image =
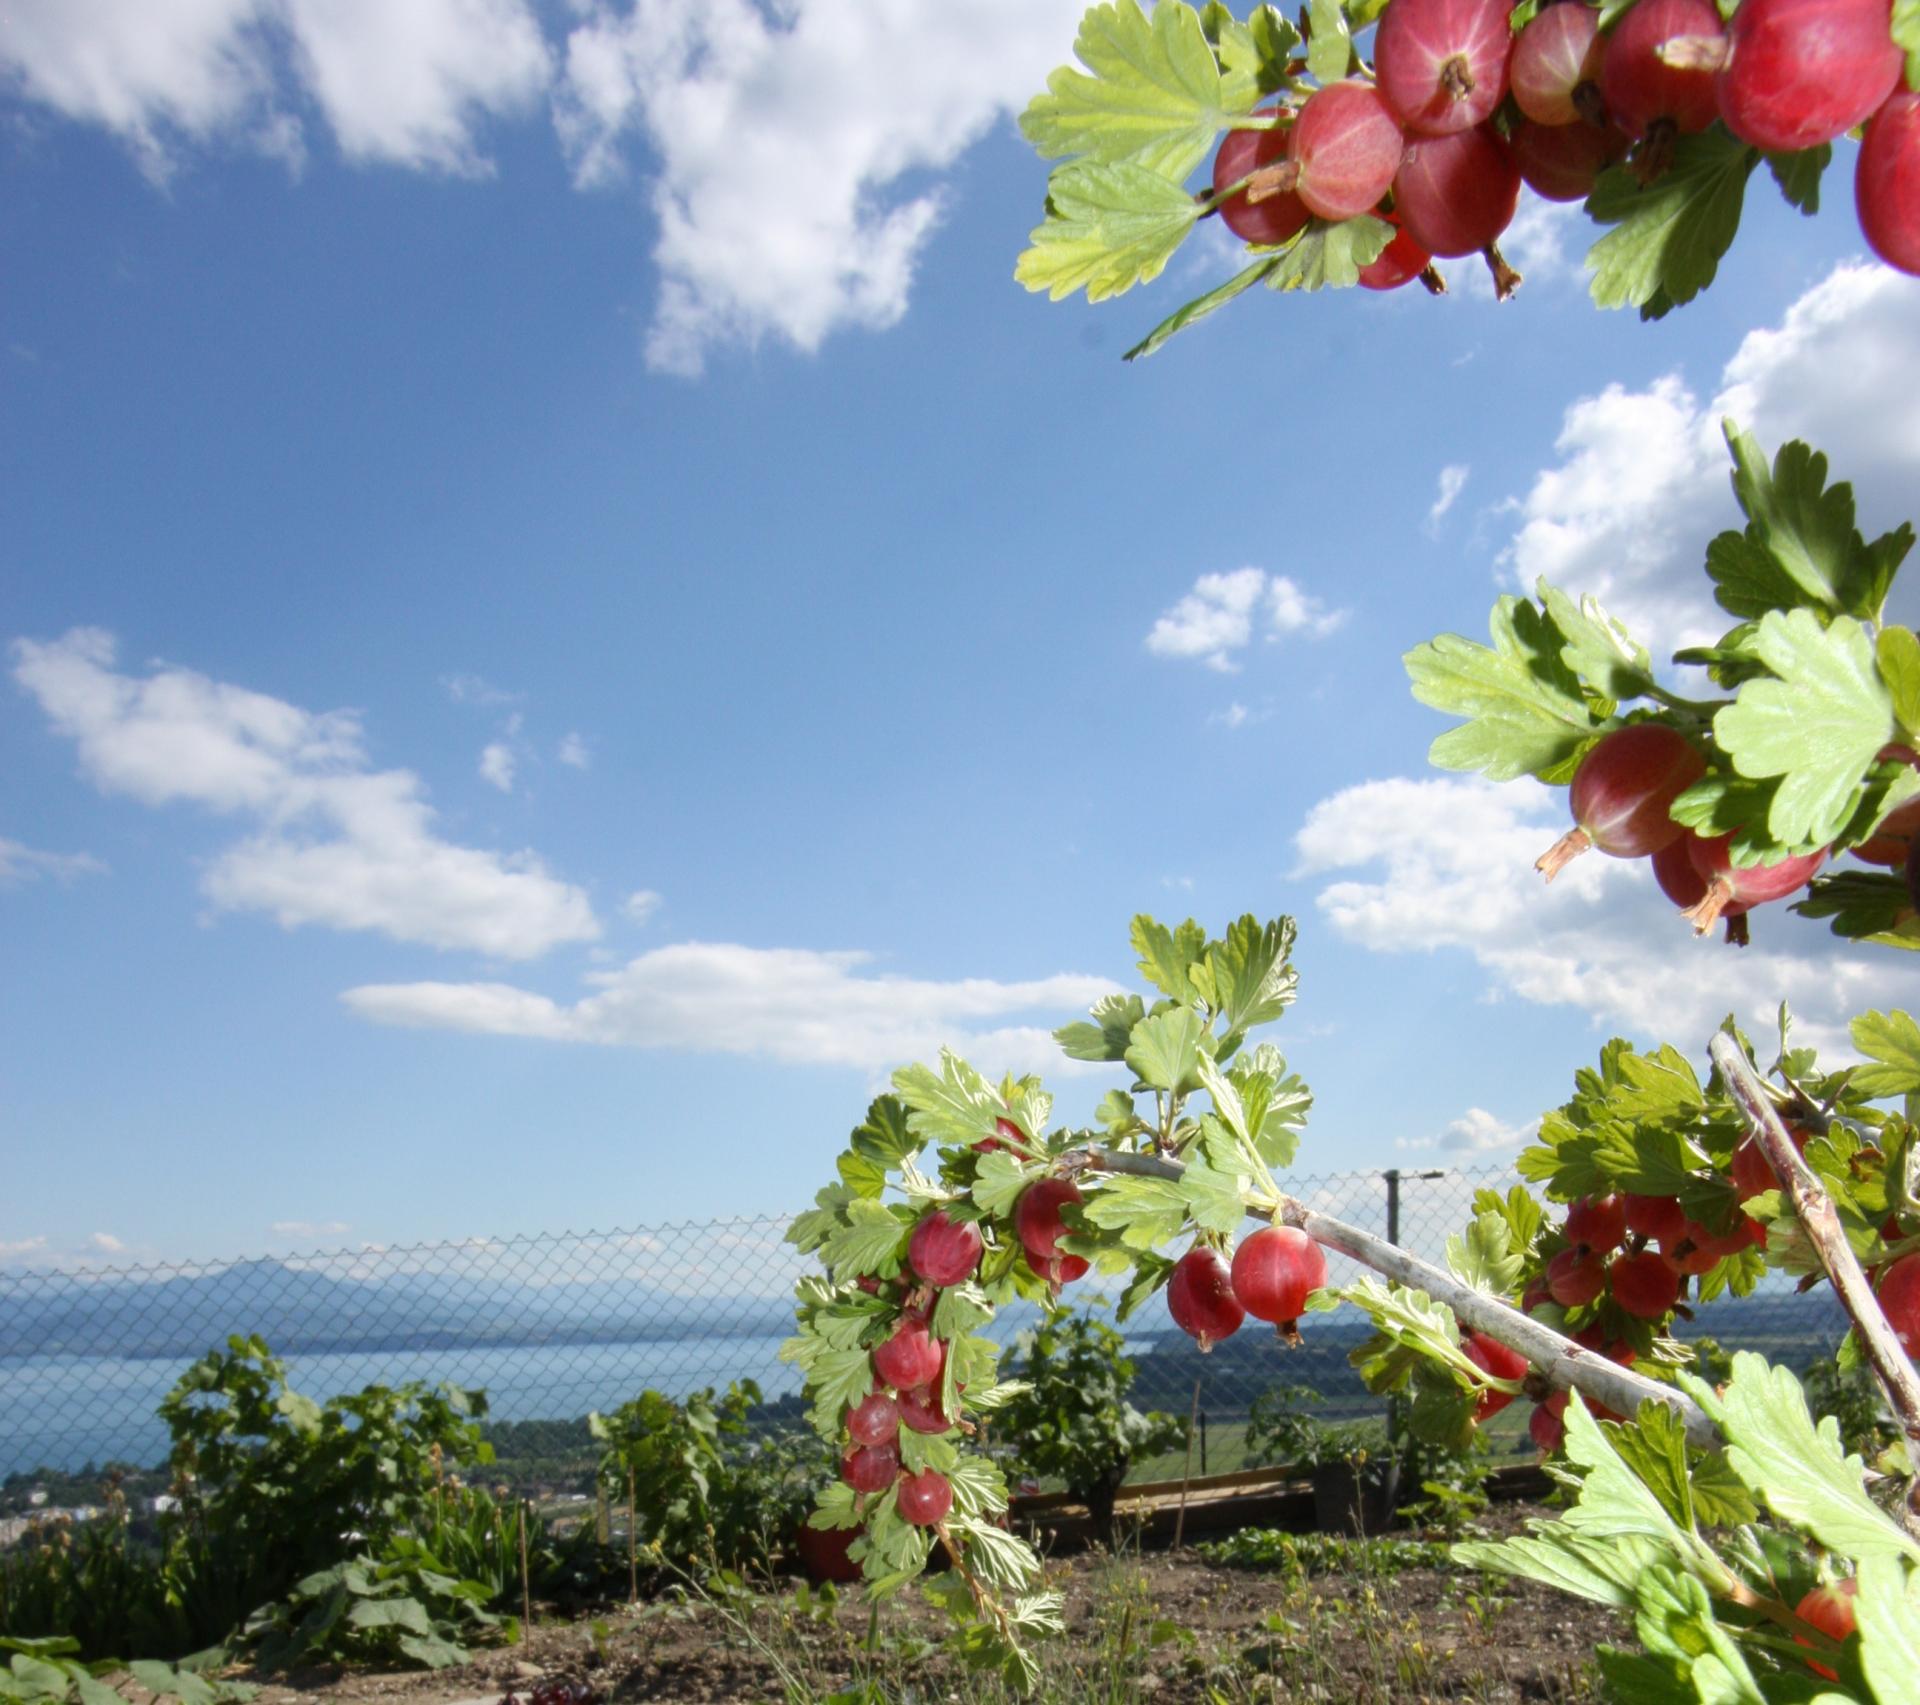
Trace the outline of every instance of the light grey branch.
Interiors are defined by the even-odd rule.
[[[1920,1380],[1887,1319],[1847,1239],[1830,1195],[1796,1148],[1764,1084],[1733,1037],[1722,1031],[1709,1043],[1710,1054],[1790,1200],[1796,1216],[1818,1254],[1855,1329],[1863,1351],[1909,1441],[1909,1460],[1920,1465]],[[1920,1518],[1920,1476],[1908,1487],[1908,1509]]]
[[[1504,1302],[1474,1288],[1379,1237],[1282,1196],[1281,1218],[1324,1246],[1347,1255],[1391,1279],[1420,1290],[1449,1307],[1464,1326],[1483,1333],[1526,1357],[1556,1389],[1577,1388],[1590,1402],[1630,1416],[1648,1399],[1668,1405],[1679,1414],[1690,1443],[1713,1450],[1724,1443],[1713,1422],[1692,1398],[1675,1388],[1635,1373],[1578,1344]],[[1182,1177],[1184,1164],[1152,1156],[1094,1148],[1086,1150],[1088,1168],[1173,1180]],[[1267,1223],[1267,1214],[1250,1212],[1249,1217]]]

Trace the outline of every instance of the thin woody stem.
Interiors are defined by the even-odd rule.
[[[1709,1054],[1747,1120],[1753,1136],[1783,1185],[1799,1222],[1816,1251],[1852,1324],[1867,1360],[1877,1378],[1908,1441],[1910,1460],[1920,1465],[1920,1378],[1903,1350],[1847,1240],[1832,1199],[1794,1145],[1766,1087],[1734,1038],[1722,1031],[1709,1044]],[[1920,1475],[1909,1482],[1907,1504],[1910,1517],[1920,1521]]]
[[[1629,1416],[1647,1399],[1667,1404],[1679,1415],[1689,1442],[1713,1450],[1725,1443],[1714,1424],[1694,1400],[1682,1391],[1633,1372],[1578,1344],[1499,1299],[1475,1289],[1379,1237],[1314,1210],[1294,1198],[1280,1194],[1277,1218],[1303,1231],[1323,1246],[1347,1255],[1387,1277],[1419,1289],[1450,1308],[1461,1323],[1517,1351],[1542,1371],[1551,1387],[1576,1389],[1592,1402]],[[1182,1163],[1122,1151],[1088,1149],[1087,1168],[1172,1180],[1182,1177]],[[1264,1208],[1248,1216],[1268,1224],[1275,1216]]]

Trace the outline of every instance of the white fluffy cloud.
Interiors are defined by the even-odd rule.
[[[789,0],[771,9],[746,0],[588,0],[585,19],[569,35],[555,118],[581,183],[600,183],[622,174],[630,138],[644,141],[659,170],[653,188],[661,287],[647,345],[648,361],[661,370],[695,374],[714,345],[775,337],[809,352],[840,326],[887,327],[901,318],[919,257],[944,208],[942,189],[896,190],[901,179],[947,168],[1003,114],[1019,109],[1060,58],[1083,8],[1079,0],[977,0],[964,7],[847,0]]]
[[[630,894],[621,906],[622,913],[633,923],[643,925],[650,921],[662,903],[663,896],[655,890],[641,889]]]
[[[1384,954],[1462,950],[1485,970],[1487,998],[1509,997],[1587,1012],[1595,1026],[1699,1049],[1726,1013],[1733,1012],[1757,1035],[1770,1030],[1779,1001],[1787,999],[1815,1045],[1845,1047],[1845,1020],[1870,1006],[1912,1006],[1920,997],[1920,970],[1899,953],[1848,946],[1779,908],[1762,908],[1751,919],[1753,946],[1738,950],[1713,937],[1695,942],[1643,863],[1590,853],[1574,861],[1548,886],[1531,864],[1566,828],[1563,798],[1542,786],[1437,778],[1367,782],[1315,805],[1296,839],[1300,875],[1330,875],[1315,905],[1340,936]]]
[[[568,767],[584,771],[591,766],[591,753],[583,736],[577,732],[570,732],[561,741],[556,752],[557,761]]]
[[[490,784],[503,792],[511,792],[515,783],[516,759],[513,749],[505,742],[493,742],[483,748],[478,766],[479,775]]]
[[[106,873],[107,867],[101,860],[87,853],[63,854],[37,850],[13,840],[0,836],[0,887],[17,885],[47,877],[67,885],[80,876]]]
[[[1799,436],[1828,453],[1832,474],[1854,482],[1864,528],[1873,532],[1909,517],[1920,459],[1920,284],[1878,265],[1841,265],[1791,305],[1779,326],[1750,332],[1721,374],[1717,395],[1703,405],[1679,374],[1667,374],[1642,391],[1615,385],[1568,408],[1556,446],[1561,460],[1541,473],[1515,507],[1522,519],[1502,561],[1516,586],[1529,591],[1541,575],[1574,593],[1594,595],[1647,642],[1656,656],[1724,632],[1731,620],[1714,608],[1700,568],[1707,539],[1740,519],[1730,493],[1721,421],[1729,415],[1753,432],[1770,455],[1785,440]]]
[[[202,887],[217,907],[268,912],[288,928],[304,924],[381,933],[400,940],[521,960],[600,933],[585,893],[553,877],[531,852],[504,854],[456,845],[437,834],[420,779],[409,771],[369,768],[357,718],[346,712],[317,713],[174,666],[155,666],[144,676],[117,671],[115,640],[100,630],[76,629],[54,642],[17,641],[13,676],[39,704],[57,732],[75,741],[82,770],[102,789],[156,806],[185,801],[253,822],[253,832],[212,859]]]
[[[486,169],[476,134],[488,119],[528,109],[552,78],[551,56],[529,0],[167,0],[11,0],[0,12],[0,79],[71,119],[105,126],[132,146],[151,176],[166,175],[181,144],[230,139],[297,159],[302,150],[300,110],[311,102],[347,158],[464,173]]]
[[[355,987],[341,997],[360,1017],[385,1024],[618,1046],[755,1056],[788,1063],[841,1066],[879,1072],[950,1046],[990,1071],[1045,1069],[1057,1076],[1064,1064],[1049,1031],[1063,1013],[1079,1012],[1116,987],[1103,978],[1068,973],[1016,984],[979,979],[943,982],[869,973],[869,954],[694,942],[660,948],[634,958],[621,969],[588,974],[592,992],[571,1004],[501,982],[423,982]],[[1030,1014],[1045,1014],[1045,1024],[1005,1023]]]
[[[1240,668],[1238,657],[1258,635],[1271,642],[1297,632],[1320,638],[1340,627],[1348,613],[1344,610],[1331,611],[1290,578],[1248,566],[1233,571],[1202,574],[1192,589],[1157,619],[1144,644],[1155,655],[1199,661],[1218,672],[1231,673]]]
[[[1540,1120],[1536,1118],[1522,1125],[1510,1125],[1488,1110],[1471,1106],[1462,1117],[1452,1120],[1438,1136],[1395,1139],[1394,1148],[1403,1151],[1441,1150],[1466,1155],[1485,1155],[1511,1152],[1531,1141],[1539,1129]]]

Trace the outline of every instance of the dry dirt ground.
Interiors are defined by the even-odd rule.
[[[1210,1565],[1193,1556],[1095,1554],[1060,1559],[1049,1566],[1051,1584],[1066,1595],[1068,1638],[1047,1643],[1040,1699],[1066,1702],[1311,1700],[1324,1702],[1588,1700],[1594,1697],[1591,1661],[1595,1641],[1632,1641],[1628,1630],[1604,1610],[1540,1589],[1435,1566],[1317,1575]],[[828,1604],[788,1582],[726,1602],[669,1597],[581,1622],[542,1622],[520,1646],[478,1653],[468,1666],[429,1674],[316,1673],[269,1682],[257,1705],[493,1705],[511,1690],[526,1705],[533,1687],[547,1678],[586,1683],[603,1705],[632,1701],[820,1701],[867,1683],[876,1690],[843,1696],[867,1702],[980,1701],[1005,1697],[992,1682],[968,1676],[937,1650],[938,1618],[910,1593],[880,1610],[869,1656],[869,1610],[851,1591]],[[1526,1511],[1509,1507],[1490,1518],[1493,1531],[1512,1531]]]

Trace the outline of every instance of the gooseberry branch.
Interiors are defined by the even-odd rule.
[[[1709,1054],[1750,1125],[1753,1136],[1783,1184],[1798,1220],[1819,1256],[1856,1331],[1863,1352],[1881,1386],[1908,1441],[1910,1460],[1920,1464],[1920,1377],[1902,1349],[1846,1236],[1830,1196],[1803,1158],[1773,1104],[1769,1092],[1733,1037],[1722,1031],[1709,1044]],[[1920,1533],[1920,1475],[1908,1485],[1905,1515],[1910,1530]]]
[[[1523,1354],[1553,1389],[1578,1389],[1590,1402],[1621,1414],[1633,1415],[1643,1401],[1653,1400],[1673,1408],[1680,1418],[1689,1442],[1706,1449],[1717,1449],[1725,1442],[1704,1410],[1683,1392],[1618,1365],[1485,1292],[1479,1291],[1384,1239],[1306,1206],[1281,1192],[1273,1206],[1250,1207],[1248,1217],[1263,1224],[1278,1222],[1298,1228],[1319,1244],[1353,1258],[1389,1278],[1421,1290],[1450,1309],[1462,1326],[1482,1333]],[[1080,1167],[1175,1181],[1185,1173],[1184,1163],[1151,1155],[1094,1148],[1081,1151]]]

